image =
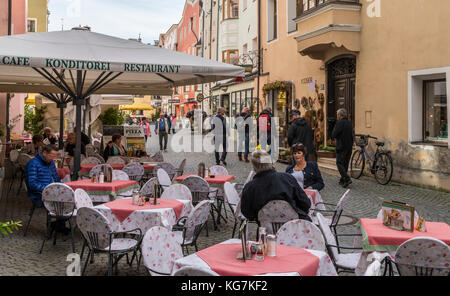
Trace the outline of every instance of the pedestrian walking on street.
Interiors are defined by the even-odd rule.
[[[245,162],[249,162],[248,158],[249,152],[250,133],[252,120],[251,119],[249,109],[250,108],[246,107],[241,111],[243,112],[236,117],[236,126],[238,133],[238,157],[239,161],[242,161],[242,153],[244,150],[244,158]],[[244,142],[244,149],[242,146],[242,142]]]
[[[300,117],[301,113],[299,110],[293,110],[290,115],[291,120],[291,124],[288,130],[288,144],[291,148],[295,144],[302,143],[306,148],[307,153],[305,156],[305,160],[308,161],[308,155],[314,155],[315,151],[314,144],[314,133],[309,123],[304,118]]]
[[[150,125],[147,121],[146,117],[143,117],[140,126],[144,127],[145,142],[146,141],[147,142],[148,137],[151,137],[151,132]]]
[[[163,113],[160,114],[160,120],[159,118],[156,122],[155,129],[155,133],[160,136],[159,137],[159,141],[160,149],[162,151],[167,151],[168,133],[170,127],[169,122],[169,120],[165,117]],[[163,142],[164,140],[164,144],[163,146]]]
[[[353,142],[354,135],[351,121],[348,120],[347,115],[348,114],[346,109],[339,109],[337,112],[337,118],[338,120],[332,132],[332,138],[336,139],[336,161],[337,167],[341,176],[339,184],[345,188],[349,186],[352,182],[350,178],[347,173],[350,160],[352,152]]]
[[[213,118],[212,122],[211,127],[214,132],[215,154],[216,164],[219,165],[221,160],[224,165],[227,165],[226,161],[227,149],[227,137],[226,120],[224,116],[225,112],[225,108],[221,107],[218,111],[217,115]],[[222,145],[223,151],[221,156],[219,159],[219,149]]]
[[[170,116],[171,120],[171,125],[173,134],[175,134],[176,120],[177,120],[176,116],[171,114]]]
[[[171,116],[170,118],[167,113],[164,113],[164,118],[167,119],[168,125],[169,125],[168,130],[168,134],[170,134],[172,122]]]
[[[271,154],[271,125],[272,111],[270,107],[264,109],[259,115],[257,120],[258,124],[258,133],[259,143],[261,146],[262,150],[266,150],[266,144],[269,146],[268,153]]]

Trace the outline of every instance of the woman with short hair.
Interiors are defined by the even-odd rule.
[[[287,167],[286,172],[292,175],[297,181],[302,189],[314,189],[319,191],[324,188],[324,183],[319,169],[317,163],[311,162],[305,160],[305,155],[307,155],[307,149],[302,143],[298,143],[293,145],[291,149],[294,160],[291,166]]]

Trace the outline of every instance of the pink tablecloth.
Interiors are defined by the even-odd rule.
[[[87,179],[65,183],[69,186],[74,190],[78,188],[84,189],[89,195],[92,198],[93,202],[105,202],[104,198],[96,199],[96,196],[109,196],[108,201],[115,199],[116,195],[135,189],[139,189],[139,185],[136,181],[128,180],[130,181],[115,180],[111,182],[101,183],[94,183],[89,179]]]
[[[450,245],[450,226],[445,223],[439,222],[426,222],[427,232],[420,232],[414,229],[414,232],[402,231],[398,231],[390,228],[382,224],[382,220],[378,219],[366,219],[364,218],[359,221],[363,235],[363,251],[394,251],[404,242],[412,238],[421,236],[428,237],[432,237],[440,240],[444,242],[448,245]]]
[[[277,245],[277,257],[270,257],[266,256],[264,261],[247,260],[246,262],[236,259],[237,254],[242,250],[241,244],[218,244],[202,250],[195,254],[208,264],[212,270],[222,276],[249,276],[268,273],[278,273],[297,272],[303,276],[312,276],[316,275],[319,265],[319,258],[316,256],[300,248]]]
[[[106,203],[103,205],[110,208],[112,212],[117,218],[121,223],[131,214],[137,210],[146,210],[166,208],[173,208],[176,214],[177,219],[179,218],[181,213],[183,209],[184,204],[176,199],[158,199],[159,203],[160,204],[154,205],[149,202],[143,206],[133,205],[131,199],[127,198],[128,199],[121,199]]]
[[[89,174],[90,170],[97,165],[95,164],[82,164],[80,170],[80,174],[85,175]],[[144,170],[147,172],[151,172],[157,164],[153,164],[147,163],[145,164],[143,164]],[[125,165],[123,164],[110,164],[113,169],[116,170],[121,170],[123,169]]]
[[[229,182],[235,179],[235,177],[231,175],[215,175],[215,177],[213,178],[203,178],[210,184],[223,184],[227,182]],[[173,181],[174,182],[181,182],[186,178],[190,176],[198,176],[196,175],[191,174],[187,174],[175,178]]]

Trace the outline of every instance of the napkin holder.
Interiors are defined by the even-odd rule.
[[[247,220],[244,220],[244,221],[241,226],[239,231],[240,235],[242,248],[242,252],[238,252],[236,259],[246,261],[246,260],[250,260],[252,259],[252,255],[249,251],[248,243],[247,236],[248,238],[248,233]]]
[[[105,178],[105,182],[112,182],[112,168],[110,167],[105,166],[103,167],[103,171]]]
[[[160,198],[161,194],[161,187],[159,183],[157,181],[154,185],[153,196],[154,197],[152,202],[150,202],[154,205],[160,204],[159,203],[158,198]]]
[[[405,231],[414,232],[414,214],[415,210],[413,206],[408,205],[404,203],[394,201],[390,202],[386,201],[383,201],[382,204],[383,224],[388,227],[395,230],[401,231]]]
[[[417,219],[417,224],[415,229],[419,231],[420,232],[427,232],[426,223],[425,219],[424,218],[419,216],[418,221]]]

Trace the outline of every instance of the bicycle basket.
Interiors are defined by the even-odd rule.
[[[355,143],[357,146],[364,147],[368,145],[368,138],[366,137],[358,137],[355,139]]]

